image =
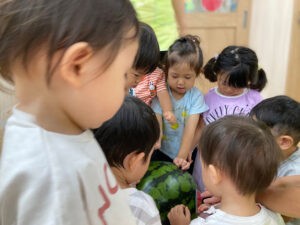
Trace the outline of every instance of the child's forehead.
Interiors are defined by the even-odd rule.
[[[131,73],[137,76],[142,76],[146,75],[146,70],[144,69],[139,69],[131,68],[129,71],[129,73]]]
[[[169,70],[173,70],[178,72],[183,71],[193,71],[193,69],[190,64],[189,62],[183,61],[182,62],[178,62],[174,64],[169,67]]]

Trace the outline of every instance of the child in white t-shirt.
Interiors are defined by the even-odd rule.
[[[277,144],[268,128],[262,124],[254,121],[251,118],[238,116],[225,116],[204,128],[199,145],[199,151],[202,163],[203,180],[208,190],[216,196],[221,197],[221,201],[219,205],[213,206],[205,213],[210,214],[205,218],[199,217],[193,220],[190,224],[197,225],[234,225],[251,225],[255,224],[264,225],[284,225],[284,222],[280,215],[269,210],[255,201],[256,193],[263,190],[268,187],[276,175],[281,155],[280,149]],[[179,205],[172,208],[168,216],[171,225],[184,225],[190,223],[190,213],[187,207]]]
[[[3,78],[13,81],[17,100],[17,104],[6,124],[0,166],[0,225],[28,225],[63,225],[67,224],[92,225],[105,225],[122,223],[130,225],[135,224],[135,220],[125,200],[125,195],[119,187],[109,167],[102,151],[90,129],[98,127],[114,115],[123,102],[125,94],[125,74],[132,65],[138,46],[138,21],[134,10],[129,1],[121,0],[116,1],[106,0],[79,0],[70,2],[63,0],[12,0],[0,2],[0,73]]]
[[[134,186],[144,175],[148,168],[151,156],[156,149],[160,133],[159,125],[155,115],[152,109],[138,98],[131,96],[127,96],[121,108],[113,118],[107,121],[99,128],[94,131],[97,140],[101,146],[106,156],[108,162],[119,184],[124,191],[128,193],[129,197],[128,202],[138,222],[137,225],[160,225],[161,223],[159,212],[152,197],[145,192],[137,190]]]

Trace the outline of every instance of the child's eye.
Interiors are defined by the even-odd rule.
[[[192,78],[190,77],[185,77],[185,79],[189,80],[190,79]]]

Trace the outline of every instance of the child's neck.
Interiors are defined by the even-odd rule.
[[[294,145],[292,146],[288,149],[282,151],[284,160],[288,159],[298,148],[299,147]]]
[[[225,212],[232,215],[239,216],[243,217],[252,216],[256,214],[260,211],[260,207],[256,204],[255,195],[256,194],[246,195],[248,196],[242,195],[236,190],[236,189],[233,184],[228,184],[230,185],[226,185],[227,187],[222,186],[222,192],[221,196],[222,198],[220,206],[220,209]]]
[[[221,202],[220,209],[229,214],[243,217],[252,216],[256,214],[260,211],[260,207],[256,204],[255,199],[255,195],[248,196],[234,195],[230,195],[226,196],[222,196],[222,200]]]
[[[124,173],[125,171],[120,168],[114,167],[112,165],[111,169],[120,187],[123,189],[131,187],[129,183],[127,181],[125,175],[124,177]]]
[[[185,93],[184,94],[178,93],[174,91],[171,89],[170,88],[173,97],[175,98],[173,99],[179,100],[184,97]]]

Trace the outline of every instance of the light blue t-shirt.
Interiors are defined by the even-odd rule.
[[[300,175],[300,150],[299,148],[285,160],[279,165],[277,176],[280,177],[287,176]]]
[[[282,162],[278,169],[278,171],[277,176],[280,177],[287,176],[300,175],[300,150],[299,147],[296,151],[285,160]],[[300,218],[296,218],[285,224],[287,225],[300,225]]]
[[[185,124],[189,116],[195,114],[200,114],[208,110],[208,107],[204,101],[204,97],[200,90],[195,87],[186,92],[184,96],[181,99],[177,100],[174,98],[169,88],[168,89],[171,99],[174,113],[177,119],[178,126],[171,126],[171,124],[163,118],[163,137],[160,150],[171,158],[174,159],[177,155],[179,151],[181,143],[181,139],[183,135]],[[154,98],[151,106],[155,113],[162,115],[162,109],[159,102],[157,98]]]

